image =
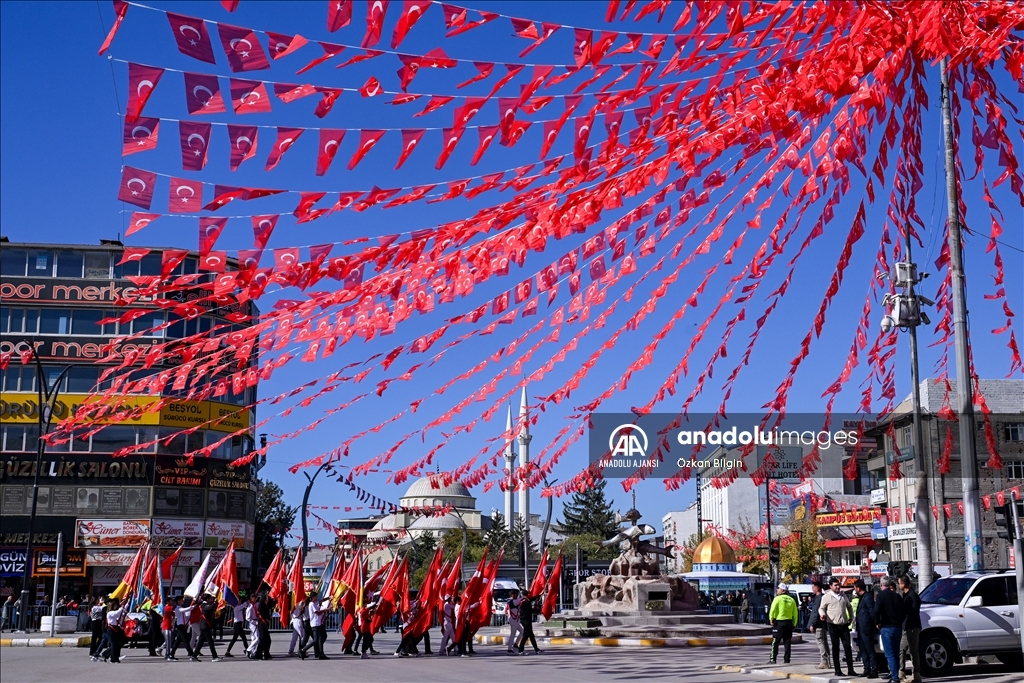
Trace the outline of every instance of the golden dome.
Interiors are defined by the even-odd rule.
[[[700,543],[694,550],[693,561],[694,564],[735,564],[736,562],[734,551],[726,542],[716,536],[710,536]]]

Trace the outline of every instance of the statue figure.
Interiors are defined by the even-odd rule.
[[[657,530],[646,524],[636,524],[642,515],[635,509],[635,491],[633,499],[634,506],[619,519],[628,521],[632,524],[601,544],[605,547],[618,544],[620,548],[620,556],[611,562],[609,570],[611,575],[628,576],[660,576],[660,568],[657,560],[648,555],[660,555],[671,558],[673,556],[671,548],[662,548],[647,540],[641,540],[642,536],[655,534]]]

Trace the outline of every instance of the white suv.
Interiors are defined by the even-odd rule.
[[[934,676],[948,674],[954,663],[962,662],[964,656],[995,655],[1002,663],[1019,668],[1024,664],[1021,648],[1019,617],[1020,613],[1015,576],[1007,573],[981,572],[969,572],[939,579],[928,586],[921,594],[921,611],[922,631],[920,637],[920,645],[924,674]]]

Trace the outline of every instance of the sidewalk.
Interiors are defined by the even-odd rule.
[[[75,634],[51,638],[40,634],[12,634],[11,637],[0,637],[0,647],[63,647],[70,648],[89,647],[91,642],[91,635],[81,635]]]
[[[757,646],[771,645],[771,636],[757,636],[755,637],[684,638],[630,638],[598,637],[561,637],[537,638],[538,644],[546,647],[563,646],[618,647],[643,647],[674,648]],[[506,643],[507,635],[483,635],[479,634],[474,637],[474,643],[483,644],[501,645]],[[794,634],[794,642],[802,642],[798,634]]]

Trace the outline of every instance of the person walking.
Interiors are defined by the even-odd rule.
[[[362,635],[361,654],[361,659],[368,659],[373,651],[373,639],[372,620],[377,606],[375,602],[370,602],[361,609],[358,614],[359,629]]]
[[[772,602],[768,616],[772,629],[772,640],[769,664],[776,664],[780,643],[783,647],[783,660],[785,664],[790,664],[792,633],[798,621],[798,609],[796,601],[788,593],[788,585],[780,582],[776,591],[776,596]]]
[[[291,638],[287,654],[288,658],[298,656],[305,658],[305,651],[304,647],[309,639],[311,629],[307,627],[308,621],[307,617],[308,597],[304,600],[295,604],[291,612],[289,622],[292,632]]]
[[[442,610],[442,640],[436,656],[448,656],[450,648],[454,645],[455,631],[456,604],[459,600],[458,596],[453,597],[447,594],[444,598],[444,602]]]
[[[324,611],[316,592],[312,591],[308,597],[309,603],[307,607],[308,626],[312,640],[312,645],[316,659],[321,660],[330,659],[325,654],[323,650],[323,645],[326,639],[326,629],[324,623]],[[308,646],[301,649],[301,653],[304,657],[308,650]]]
[[[844,650],[848,676],[857,676],[853,668],[850,629],[853,614],[849,598],[841,591],[839,579],[834,576],[830,581],[830,590],[823,594],[819,611],[819,616],[827,622],[829,635],[832,647],[832,658],[836,676],[842,676],[839,654],[841,641]]]
[[[120,653],[125,641],[124,629],[124,625],[128,612],[127,605],[121,606],[120,601],[113,598],[106,616],[107,622],[107,629],[111,643],[109,655],[109,661],[113,663],[120,663]]]
[[[259,619],[258,632],[259,630],[259,642],[255,653],[254,658],[258,660],[269,660],[274,658],[269,652],[271,644],[271,639],[269,627],[274,611],[276,605],[276,601],[268,595],[264,595],[258,606],[257,611]]]
[[[890,671],[890,683],[899,683],[900,663],[898,658],[903,625],[905,618],[903,598],[896,593],[893,579],[887,575],[881,578],[881,590],[875,599],[874,616],[875,625],[880,631],[881,640]]]
[[[533,629],[533,619],[537,609],[537,602],[539,597],[532,597],[528,591],[524,596],[520,604],[520,621],[522,629],[522,635],[519,641],[518,650],[519,655],[524,655],[526,642],[529,641],[534,650],[534,654],[540,654],[541,652],[536,640]]]
[[[254,659],[259,647],[260,632],[259,597],[258,593],[253,593],[246,602],[245,611],[245,619],[249,626],[252,639],[251,643],[245,648],[247,659]]]
[[[5,630],[3,629],[13,630],[14,599],[13,595],[9,595],[0,609],[0,634]]]
[[[241,601],[232,607],[232,638],[228,645],[223,657],[235,657],[230,653],[233,646],[240,638],[243,644],[243,650],[247,650],[249,645],[245,633],[245,615],[248,604],[244,591],[241,595]]]
[[[161,628],[163,635],[164,642],[163,647],[165,660],[169,661],[173,660],[172,653],[175,631],[175,609],[173,604],[169,601],[163,605],[163,612],[161,620]]]
[[[750,607],[751,607],[748,593],[744,591],[741,594],[740,611],[741,619],[741,623],[749,623],[750,611]]]
[[[920,614],[921,602],[919,595],[913,588],[909,577],[905,574],[898,577],[897,582],[902,596],[904,611],[904,620],[900,645],[899,662],[904,680],[909,680],[913,683],[921,683],[922,679],[921,675],[922,671],[920,657],[919,639],[922,627]],[[908,654],[912,662],[913,670],[912,676],[905,668]]]
[[[859,645],[859,654],[864,666],[864,678],[878,678],[878,669],[874,645],[877,634],[874,618],[874,611],[875,601],[872,593],[868,591],[865,582],[861,579],[857,579],[854,584],[854,590],[858,597],[857,607],[854,612],[857,628],[857,637]]]
[[[171,659],[174,660],[179,645],[184,645],[190,661],[198,661],[191,645],[191,636],[189,630],[189,622],[192,611],[190,604],[186,605],[183,598],[180,596],[175,599],[175,629],[173,641],[171,648]]]
[[[194,649],[194,654],[197,659],[204,645],[208,643],[212,657],[211,661],[216,663],[220,661],[215,649],[214,630],[217,617],[216,610],[216,603],[211,595],[204,594],[199,604],[194,607],[199,612],[199,630],[200,634]]]
[[[818,665],[814,668],[827,670],[832,668],[832,656],[828,648],[828,627],[820,613],[822,594],[826,591],[820,580],[811,581],[811,600],[808,610],[808,627],[814,635],[814,641],[818,646]]]
[[[511,592],[511,597],[507,604],[506,609],[510,631],[507,643],[507,654],[511,655],[516,653],[518,643],[518,638],[522,635],[523,629],[520,620],[520,611],[522,600],[517,589]]]
[[[103,596],[99,597],[96,602],[90,609],[90,623],[91,629],[90,656],[94,656],[98,653],[104,630],[106,608]]]

